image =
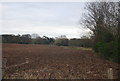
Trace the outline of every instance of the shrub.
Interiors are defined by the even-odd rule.
[[[58,39],[55,41],[55,45],[62,46],[68,46],[68,39]]]
[[[97,42],[93,48],[95,52],[100,53],[101,50],[100,50],[103,46],[103,42],[98,42],[98,44]]]
[[[98,42],[95,47],[96,47],[95,50],[97,53],[98,51],[98,55],[103,58],[109,60],[116,62],[118,62],[118,42],[114,41],[112,41],[108,43],[100,42]]]

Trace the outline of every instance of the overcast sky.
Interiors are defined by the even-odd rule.
[[[0,34],[29,34],[27,33],[31,34],[36,33],[40,35],[41,37],[44,35],[50,37],[57,37],[61,35],[65,35],[69,38],[78,38],[83,35],[90,30],[86,29],[84,29],[80,24],[80,19],[83,17],[85,2],[65,2],[67,3],[59,2],[11,2],[9,3],[5,2],[7,3],[2,3],[2,5],[0,7],[2,10],[2,31]]]

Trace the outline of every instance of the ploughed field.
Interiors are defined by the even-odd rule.
[[[101,59],[95,55],[93,51],[89,49],[74,47],[68,47],[44,45],[36,45],[18,44],[2,44],[2,52],[3,58],[6,58],[6,68],[4,74],[4,78],[7,79],[107,79],[108,77],[107,71],[109,67],[113,69],[113,78],[118,78],[118,69],[119,71],[118,65],[119,64],[115,63]],[[5,64],[5,59],[3,61]]]

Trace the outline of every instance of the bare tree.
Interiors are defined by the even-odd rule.
[[[118,22],[118,38],[120,42],[120,1],[118,4],[118,20],[117,18]]]
[[[119,5],[118,7],[118,2],[90,2],[92,3],[87,3],[85,9],[87,10],[87,14],[86,12],[84,19],[83,17],[82,23],[84,26],[88,28],[92,31],[93,31],[94,36],[94,40],[97,41],[103,40],[105,39],[104,35],[107,33],[108,34],[112,34],[108,36],[114,35],[112,36],[115,37],[119,34],[117,33],[118,31],[118,24],[117,26],[118,22],[117,20],[118,16],[118,11]]]
[[[120,48],[120,44],[117,42],[120,42],[120,2],[90,2],[92,3],[87,3],[86,5],[86,9],[88,13],[85,16],[82,23],[83,23],[83,25],[93,31],[93,35],[94,34],[92,38],[93,38],[93,47],[94,51],[99,53],[100,56],[106,59],[118,62],[120,62],[120,60],[117,60],[120,58],[119,53],[118,48]]]
[[[118,25],[117,17],[118,19],[118,9],[117,11],[118,7],[118,2],[90,2],[92,3],[87,3],[86,6],[85,10],[86,9],[88,13],[87,13],[82,21],[82,24],[86,27],[90,29],[92,32],[93,30],[94,37],[95,35],[96,40],[102,39],[103,34],[107,32],[108,32],[114,35],[115,37],[117,34],[118,28],[117,23]]]

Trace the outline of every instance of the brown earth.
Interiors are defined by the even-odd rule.
[[[79,48],[64,47],[45,45],[35,45],[17,44],[2,44],[2,52],[3,58],[6,58],[7,60],[6,71],[5,69],[4,78],[7,79],[107,79],[108,77],[107,71],[109,67],[113,69],[113,78],[116,79],[118,78],[118,73],[119,67],[118,69],[118,64],[110,61],[104,60],[96,56],[92,50],[88,50]]]

